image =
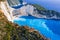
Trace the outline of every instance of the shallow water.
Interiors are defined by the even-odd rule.
[[[52,40],[59,40],[60,38],[60,28],[59,30],[60,26],[60,19],[59,21],[57,20],[53,20],[41,19],[36,19],[38,18],[33,19],[34,17],[30,19],[29,20],[29,16],[26,20],[26,17],[20,17],[24,19],[21,20],[17,19],[18,20],[14,20],[14,22],[21,26],[23,25],[26,26],[30,26],[28,27],[33,28],[37,30],[45,36],[51,39]]]

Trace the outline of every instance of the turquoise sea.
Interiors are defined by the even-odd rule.
[[[25,17],[27,16],[21,16],[23,17],[19,17],[23,19],[18,19],[14,20],[14,22],[21,26],[29,26],[30,28],[34,28],[35,29],[45,36],[46,37],[51,39],[52,40],[59,40],[60,38],[60,20],[52,20],[44,19],[40,19],[33,17],[27,17],[29,16]],[[32,19],[29,19],[30,18]]]
[[[34,28],[35,29],[45,36],[46,37],[51,39],[52,40],[60,40],[60,20],[56,20],[52,19],[54,20],[48,19],[50,20],[46,19],[40,19],[42,18],[39,19],[32,16],[23,16],[21,17],[19,18],[21,19],[15,19],[14,22],[15,23],[21,26],[29,26],[30,28]],[[58,0],[25,0],[27,3],[36,4],[40,5],[46,8],[46,9],[53,10],[60,12],[60,1]],[[15,6],[17,7],[13,6],[11,7],[17,9],[21,7],[22,6]]]

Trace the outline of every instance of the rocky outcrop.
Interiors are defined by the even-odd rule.
[[[24,6],[23,6],[20,8],[12,11],[13,15],[18,17],[23,16],[29,16],[29,15],[39,18],[52,19],[60,19],[60,13],[53,10],[47,10],[42,7],[36,5],[32,5],[28,4]],[[37,6],[37,7],[36,8],[36,6]]]

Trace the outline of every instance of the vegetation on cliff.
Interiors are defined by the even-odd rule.
[[[59,12],[52,10],[45,9],[45,8],[37,4],[32,4],[35,8],[36,6],[36,8],[38,12],[37,14],[41,14],[39,16],[40,18],[51,19],[60,19],[60,12]],[[43,17],[40,17],[41,16]]]
[[[49,40],[40,34],[38,34],[40,33],[36,31],[32,28],[30,28],[26,26],[19,26],[16,24],[14,24],[8,21],[4,15],[3,12],[2,13],[0,9],[0,40]]]
[[[37,8],[35,9],[42,10],[47,10],[45,8],[37,4],[31,4],[35,7]]]

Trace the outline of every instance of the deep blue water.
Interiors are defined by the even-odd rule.
[[[60,20],[47,20],[46,23],[47,27],[49,27],[50,31],[51,29],[53,33],[54,32],[56,34],[60,35]]]
[[[50,38],[52,40],[59,40],[60,38],[60,20],[53,20],[41,19],[36,18],[32,16],[33,17],[27,16],[28,17],[24,16],[26,17],[22,16],[21,18],[24,18],[22,20],[18,19],[13,21],[16,23],[21,26],[23,25],[26,26],[30,26],[28,27],[33,28],[37,30],[42,34],[48,38]],[[32,19],[29,19],[30,18]]]
[[[28,27],[33,28],[39,31],[40,33],[49,38],[52,40],[60,40],[60,20],[51,20],[43,19],[39,19],[30,15],[31,16],[25,17],[27,16],[20,17],[24,19],[18,19],[14,20],[14,23],[18,23],[17,24],[22,26],[22,25],[26,26],[30,26]],[[51,0],[52,1],[49,0],[43,1],[45,0],[37,0],[39,1],[35,0],[30,1],[32,0],[26,0],[26,2],[36,4],[38,4],[46,8],[46,9],[55,10],[59,12],[60,10],[60,4],[59,6],[60,2],[60,1],[56,0],[58,1],[54,0],[53,1]],[[23,6],[13,6],[13,8],[17,9]]]

